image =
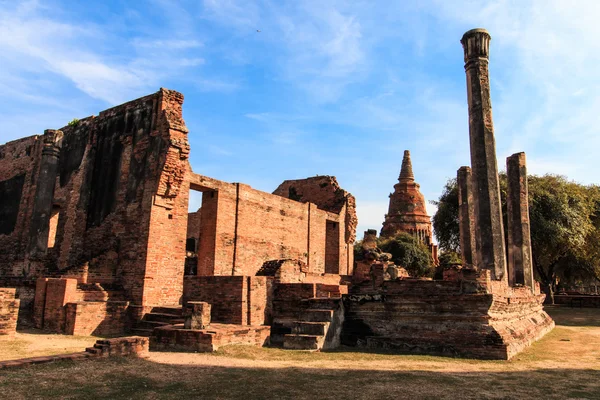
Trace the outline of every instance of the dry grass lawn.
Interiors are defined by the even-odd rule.
[[[85,336],[73,336],[50,334],[43,334],[38,331],[32,330],[31,331],[19,332],[13,337],[0,336],[0,361],[42,356],[79,352],[84,351],[86,347],[92,346],[99,337]]]
[[[0,372],[0,398],[15,399],[76,399],[174,399],[187,398],[212,399],[428,399],[600,399],[600,309],[553,308],[549,310],[557,323],[557,328],[526,351],[510,361],[488,361],[364,352],[348,349],[333,352],[313,353],[234,346],[224,348],[213,354],[151,353],[149,359],[101,359],[79,362],[63,362]]]

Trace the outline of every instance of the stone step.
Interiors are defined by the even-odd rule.
[[[315,350],[319,349],[323,336],[315,335],[293,334],[288,334],[284,336],[283,348],[287,349],[306,350]]]
[[[340,299],[341,298],[335,298],[317,298],[305,299],[301,301],[306,305],[306,307],[310,309],[337,309]]]
[[[157,327],[168,325],[172,324],[168,322],[152,321],[142,320],[138,322],[137,322],[135,326],[136,329],[148,329],[152,330]]]
[[[303,322],[297,321],[299,322],[294,322],[291,328],[291,333],[296,334],[314,335],[325,336],[329,323],[325,322]]]
[[[92,354],[97,355],[102,353],[102,349],[94,347],[88,347],[84,350],[88,353]]]
[[[283,347],[284,342],[286,334],[275,333],[271,333],[270,335],[269,344],[270,347],[276,347],[280,348]]]
[[[300,314],[299,320],[305,322],[331,322],[333,314],[333,310],[312,309],[308,309]]]
[[[160,306],[156,307],[152,307],[151,313],[155,313],[168,314],[181,317],[182,315],[182,307],[180,306]]]
[[[152,336],[153,329],[139,328],[132,328],[131,331],[132,334],[135,335],[144,337],[148,337]]]
[[[144,315],[144,321],[163,322],[169,324],[174,324],[183,323],[185,319],[179,315],[175,315],[166,313],[159,313],[151,312],[153,313],[148,313]]]

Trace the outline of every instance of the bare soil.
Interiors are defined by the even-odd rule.
[[[78,362],[63,362],[0,372],[0,398],[21,399],[54,398],[67,399],[81,398],[90,399],[178,399],[182,398],[219,399],[486,399],[600,399],[600,309],[550,308],[549,312],[557,322],[557,328],[511,361],[487,361],[429,356],[417,356],[359,351],[353,348],[345,348],[338,351],[316,353],[229,345],[212,354],[165,353],[151,353],[147,359],[123,358],[101,359]],[[4,342],[0,342],[0,355],[4,350]]]

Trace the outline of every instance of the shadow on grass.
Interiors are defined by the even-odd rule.
[[[253,368],[202,366],[163,364],[141,359],[106,359],[83,362],[78,364],[60,363],[3,372],[0,376],[0,395],[9,393],[11,399],[34,398],[67,399],[74,398],[97,399],[195,398],[208,399],[378,399],[398,398],[439,399],[537,399],[600,398],[600,371],[591,369],[537,369],[522,371],[492,371],[458,372],[415,370],[411,371],[379,370],[375,364],[372,369],[360,370],[328,368],[324,369],[292,367],[288,368]]]
[[[584,327],[600,327],[600,308],[573,308],[561,305],[560,306],[554,305],[556,306],[545,306],[544,309],[555,321],[556,325]]]

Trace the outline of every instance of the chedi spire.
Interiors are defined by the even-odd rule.
[[[414,177],[410,155],[410,151],[405,149],[404,153],[401,170],[399,177],[399,181],[402,182],[407,182],[414,181]]]

